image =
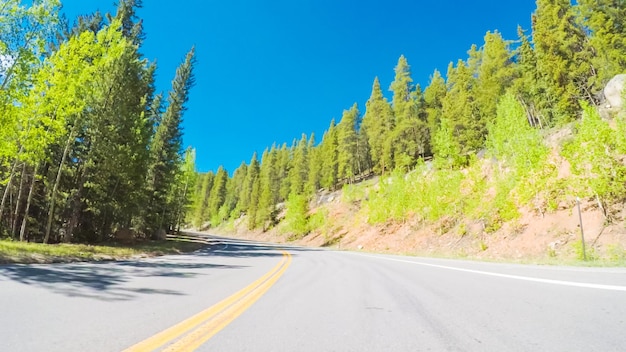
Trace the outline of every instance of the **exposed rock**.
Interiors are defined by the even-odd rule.
[[[606,99],[606,107],[614,111],[619,111],[623,106],[623,94],[626,81],[626,74],[619,74],[614,77],[609,81],[604,89],[604,95]]]

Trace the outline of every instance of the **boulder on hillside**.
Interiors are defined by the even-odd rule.
[[[623,97],[624,89],[626,81],[626,74],[620,74],[615,76],[609,81],[604,89],[604,95],[606,99],[606,103],[608,104],[607,108],[610,108],[611,110],[618,111],[623,107]]]

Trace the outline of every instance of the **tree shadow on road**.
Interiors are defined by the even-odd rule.
[[[196,251],[195,254],[202,255],[232,257],[238,257],[242,258],[251,257],[279,257],[283,256],[282,250],[289,252],[293,256],[297,256],[296,252],[311,251],[319,250],[314,248],[299,247],[282,244],[262,243],[246,240],[221,238],[217,238],[212,241],[212,245]]]
[[[105,301],[124,301],[136,299],[140,295],[150,294],[173,295],[184,295],[185,293],[175,290],[133,286],[133,280],[143,277],[160,277],[170,279],[185,279],[210,274],[210,269],[234,269],[245,268],[245,265],[222,265],[203,262],[207,256],[216,257],[242,258],[241,264],[245,264],[244,258],[265,257],[283,257],[283,249],[295,256],[301,251],[312,251],[316,249],[232,239],[212,238],[211,245],[190,254],[141,260],[133,260],[114,262],[57,264],[13,265],[0,265],[0,281],[10,280],[47,289],[55,293],[73,297],[81,297]]]
[[[202,275],[199,269],[235,269],[240,268],[244,266],[222,265],[203,263],[181,262],[162,260],[155,261],[137,261],[94,263],[86,263],[35,265],[12,265],[0,266],[0,282],[6,279],[40,287],[71,297],[82,297],[95,299],[103,301],[122,301],[134,299],[143,294],[184,295],[184,293],[177,290],[134,287],[127,286],[134,278],[143,277],[191,278]]]

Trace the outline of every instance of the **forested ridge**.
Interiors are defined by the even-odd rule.
[[[68,20],[60,16],[61,2],[57,0],[37,0],[30,2],[3,0],[0,6],[0,237],[49,243],[64,242],[97,242],[108,240],[115,231],[133,228],[137,237],[150,237],[160,231],[175,229],[184,217],[195,176],[193,149],[183,151],[181,124],[190,89],[193,85],[194,48],[190,50],[177,70],[170,91],[165,95],[155,90],[155,64],[142,55],[141,48],[144,37],[141,20],[136,16],[136,9],[142,5],[140,0],[120,0],[115,14],[96,13]]]
[[[427,222],[448,218],[451,226],[460,226],[460,218],[480,219],[486,232],[496,231],[503,223],[519,217],[519,208],[526,207],[540,214],[556,210],[561,202],[570,202],[578,196],[595,200],[610,219],[608,205],[625,199],[626,169],[621,159],[626,153],[624,119],[613,110],[614,123],[601,119],[596,108],[603,100],[602,89],[611,78],[626,71],[626,4],[622,1],[600,0],[580,0],[574,4],[566,0],[538,0],[530,29],[518,28],[518,38],[504,39],[498,30],[486,32],[483,43],[469,47],[467,58],[450,63],[445,75],[435,69],[426,88],[414,83],[407,58],[401,55],[395,68],[395,79],[390,83],[391,99],[384,97],[385,84],[374,77],[371,95],[364,107],[352,106],[344,111],[340,121],[333,120],[322,136],[304,134],[289,145],[273,145],[240,165],[231,175],[223,168],[199,176],[190,221],[197,227],[216,226],[242,219],[249,229],[267,230],[280,224],[280,230],[292,236],[301,236],[311,231],[332,228],[323,209],[310,213],[309,204],[319,190],[331,191],[344,187],[344,199],[358,205],[369,223],[401,221],[413,216]],[[573,133],[555,147],[546,143],[545,138],[563,128]],[[383,180],[375,188],[361,187],[354,182],[374,175],[383,175]],[[559,163],[567,163],[572,175],[560,176],[558,168]]]
[[[600,117],[596,108],[602,101],[602,88],[615,75],[626,71],[626,3],[616,0],[538,0],[530,29],[518,28],[518,38],[503,38],[498,30],[486,32],[483,43],[470,46],[467,57],[450,63],[445,73],[434,70],[426,87],[414,83],[407,57],[399,57],[392,83],[374,78],[371,95],[364,106],[353,105],[320,136],[304,134],[289,144],[273,145],[230,172],[224,168],[198,175],[194,169],[195,150],[183,150],[181,125],[190,89],[193,85],[194,49],[187,53],[175,75],[169,93],[155,92],[155,64],[142,55],[143,29],[135,10],[142,5],[140,0],[121,0],[115,14],[94,14],[70,20],[61,17],[59,0],[3,1],[0,8],[0,236],[26,241],[55,242],[97,242],[109,239],[114,232],[131,228],[136,236],[145,238],[189,224],[201,229],[245,220],[247,228],[266,230],[278,226],[292,237],[331,227],[324,211],[311,212],[308,206],[318,191],[344,189],[344,199],[359,205],[370,223],[401,221],[416,216],[423,221],[446,219],[457,226],[461,217],[480,219],[488,231],[496,231],[503,223],[519,217],[519,208],[526,207],[543,215],[578,196],[596,200],[610,220],[610,205],[626,199],[626,168],[622,160],[626,154],[626,121],[614,110],[611,123]],[[561,129],[572,130],[571,136],[555,145],[547,144],[546,137]],[[373,189],[358,186],[360,180],[381,175],[383,180]],[[557,166],[565,161],[572,174],[562,177]],[[386,99],[387,84],[392,95]]]

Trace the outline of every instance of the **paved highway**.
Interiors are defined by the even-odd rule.
[[[626,268],[584,268],[528,266],[352,253],[279,246],[237,240],[217,239],[213,247],[191,254],[122,262],[0,266],[0,351],[384,351],[626,351]]]

